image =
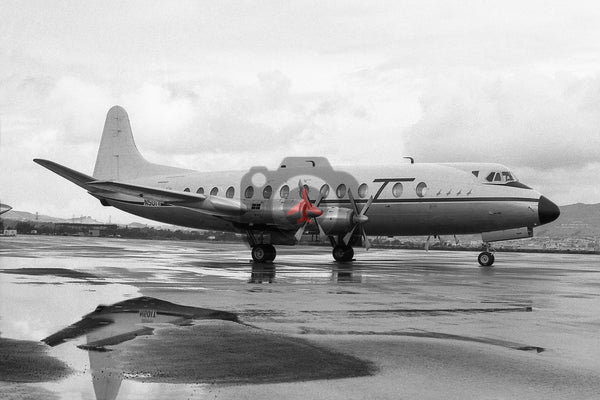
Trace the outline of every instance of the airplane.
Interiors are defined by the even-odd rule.
[[[160,222],[193,228],[244,233],[250,246],[253,261],[258,263],[273,262],[276,256],[275,245],[295,245],[309,226],[323,238],[329,238],[334,260],[342,262],[354,261],[353,245],[362,243],[367,250],[372,246],[367,236],[427,236],[481,234],[484,251],[479,254],[478,261],[481,266],[491,267],[495,260],[491,243],[498,241],[533,237],[533,228],[556,220],[560,214],[558,205],[520,181],[506,166],[493,163],[415,163],[414,159],[391,166],[351,166],[335,169],[324,156],[286,157],[275,170],[256,165],[245,171],[203,172],[151,163],[142,156],[135,144],[127,112],[119,105],[108,110],[93,174],[87,175],[51,161],[38,158],[34,161],[85,189],[104,206],[112,206],[135,215]]]
[[[12,207],[6,204],[4,204],[0,203],[0,214],[3,214],[11,210],[12,208]]]

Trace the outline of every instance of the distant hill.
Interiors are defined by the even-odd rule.
[[[39,214],[39,215],[24,211],[17,211],[13,209],[2,215],[2,218],[7,219],[21,221],[45,222],[62,223],[69,223],[74,222],[74,223],[97,224],[101,223],[89,216],[79,217],[68,219],[53,217]]]
[[[575,238],[600,237],[600,204],[586,204],[578,203],[573,205],[560,206],[561,214],[557,220],[547,225],[542,226],[535,229],[535,235],[553,238],[561,238],[570,237]]]

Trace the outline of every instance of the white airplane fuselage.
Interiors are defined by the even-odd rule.
[[[247,233],[255,261],[273,260],[275,256],[274,244],[294,245],[310,225],[324,236],[328,236],[334,248],[334,259],[345,261],[352,260],[351,244],[361,235],[368,249],[368,235],[379,236],[482,234],[484,242],[530,237],[534,227],[553,221],[560,213],[557,206],[541,194],[518,181],[506,166],[489,163],[400,163],[394,166],[352,166],[333,168],[325,157],[288,157],[275,169],[253,167],[246,171],[200,172],[154,164],[145,160],[135,146],[127,112],[117,105],[108,112],[93,175],[89,176],[47,160],[35,161],[87,190],[103,204],[155,221],[194,228]],[[494,256],[486,252],[482,264],[491,265]]]
[[[264,170],[256,173],[264,175],[266,179],[263,185],[252,185],[251,178],[245,187],[241,183],[248,179],[249,171],[191,173],[183,175],[149,177],[136,180],[131,183],[183,191],[187,188],[194,192],[201,188],[207,193],[214,188],[218,188],[218,194],[224,195],[229,187],[234,187],[233,199],[245,204],[250,211],[234,220],[225,220],[191,208],[163,205],[158,202],[130,202],[108,201],[110,205],[141,217],[191,228],[244,232],[247,225],[266,225],[278,230],[291,231],[298,228],[297,217],[285,215],[301,199],[298,190],[298,180],[310,187],[309,193],[315,199],[320,188],[326,183],[329,187],[329,195],[321,201],[320,208],[334,207],[351,208],[350,201],[347,194],[339,199],[335,189],[342,184],[352,191],[358,204],[365,204],[370,195],[376,196],[370,208],[365,228],[370,235],[400,236],[409,235],[470,234],[529,226],[534,227],[541,224],[538,213],[539,193],[532,189],[481,183],[473,174],[462,169],[466,164],[416,164],[399,164],[394,167],[344,167],[342,173],[319,167],[287,167],[272,171]],[[487,170],[505,168],[494,164],[474,164],[469,167]],[[428,186],[423,198],[417,195],[416,186],[422,182]],[[397,197],[391,191],[396,183],[402,183],[402,191]],[[287,199],[280,197],[281,188],[287,184],[290,194]],[[368,186],[363,198],[358,195],[358,188],[362,183]],[[267,185],[272,188],[271,197],[266,199],[262,192]],[[244,196],[247,187],[253,187],[253,194],[249,199]],[[315,157],[303,157],[296,160],[315,160]]]

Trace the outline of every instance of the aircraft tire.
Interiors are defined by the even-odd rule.
[[[254,262],[259,263],[272,262],[276,256],[276,252],[275,247],[269,244],[259,244],[252,247],[252,258]]]
[[[276,250],[274,246],[269,244],[268,245],[264,245],[266,249],[267,255],[266,261],[268,261],[273,262],[276,257]]]
[[[259,244],[252,247],[252,253],[251,251],[252,257],[254,262],[261,263],[263,263],[267,261],[268,255],[268,251],[265,245],[261,244]]]
[[[495,259],[494,255],[489,252],[481,252],[478,257],[478,261],[481,266],[489,267],[493,265]]]
[[[337,261],[343,262],[352,261],[354,254],[353,248],[350,246],[336,245],[333,249],[332,254],[334,259]]]

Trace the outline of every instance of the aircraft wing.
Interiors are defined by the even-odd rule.
[[[95,197],[123,201],[137,202],[143,205],[145,200],[189,208],[211,215],[222,217],[230,217],[242,215],[247,211],[247,206],[236,200],[214,196],[208,196],[200,194],[158,188],[111,181],[100,181],[91,176],[79,172],[49,160],[39,159],[34,159],[35,162],[70,181],[87,190]]]
[[[113,320],[106,318],[93,318],[86,316],[81,320],[49,336],[41,340],[52,347],[65,342],[66,340],[73,339],[103,327],[114,323]]]
[[[126,195],[167,204],[190,208],[213,215],[222,216],[229,216],[242,215],[247,211],[247,207],[240,202],[231,199],[194,193],[177,191],[110,181],[95,181],[88,183],[92,188]]]

